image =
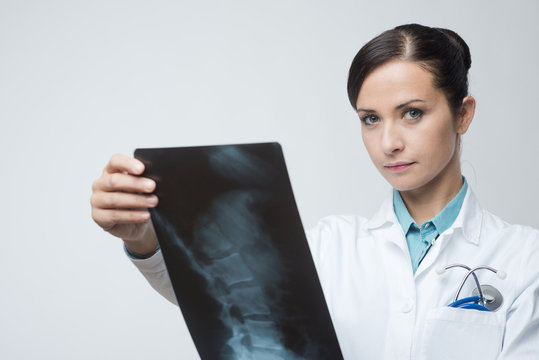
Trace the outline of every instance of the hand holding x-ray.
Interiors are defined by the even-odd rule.
[[[154,194],[150,194],[155,190],[156,185],[153,180],[138,176],[143,173],[145,169],[144,164],[138,160],[124,155],[113,155],[106,165],[101,176],[93,182],[91,202],[93,219],[96,223],[109,233],[124,240],[127,248],[132,252],[139,254],[145,254],[153,252],[157,246],[157,239],[150,218],[149,208],[156,207],[159,198]]]

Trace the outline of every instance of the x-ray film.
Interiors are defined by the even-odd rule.
[[[152,219],[178,302],[189,330],[202,360],[256,360],[343,359],[297,209],[280,145],[276,143],[153,149],[136,149],[135,156],[147,166],[144,175],[157,181],[156,194],[160,197],[159,205],[151,211]]]

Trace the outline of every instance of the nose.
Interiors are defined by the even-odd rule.
[[[381,144],[383,152],[387,155],[392,155],[403,150],[404,148],[404,143],[402,138],[402,134],[398,127],[398,124],[393,123],[389,121],[384,124],[382,131],[382,135]]]

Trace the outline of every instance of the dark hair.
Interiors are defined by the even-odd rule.
[[[451,30],[439,28],[433,28],[416,24],[400,25],[391,30],[387,30],[370,41],[361,48],[352,62],[349,72],[347,89],[351,105],[356,109],[356,104],[360,89],[367,75],[377,67],[391,60],[398,59],[417,63],[433,74],[435,87],[441,89],[444,93],[452,111],[456,112],[462,103],[463,98],[468,95],[468,71],[471,65],[471,56],[468,46],[460,36]]]

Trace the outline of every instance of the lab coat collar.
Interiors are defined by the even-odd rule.
[[[443,233],[457,231],[461,231],[466,241],[478,245],[479,241],[483,215],[483,211],[470,185],[469,186],[460,211],[452,226]],[[374,215],[366,224],[366,229],[372,230],[390,225],[400,225],[394,211],[393,204],[393,191],[391,190],[379,209]]]
[[[388,224],[398,224],[398,220],[395,214],[393,207],[393,189],[388,194],[379,209],[373,216],[366,224],[366,229],[373,230],[379,228]]]
[[[479,243],[483,217],[483,210],[480,205],[480,204],[470,186],[463,202],[461,210],[455,221],[448,231],[452,229],[460,229],[462,232],[465,239],[469,242],[478,245]]]

